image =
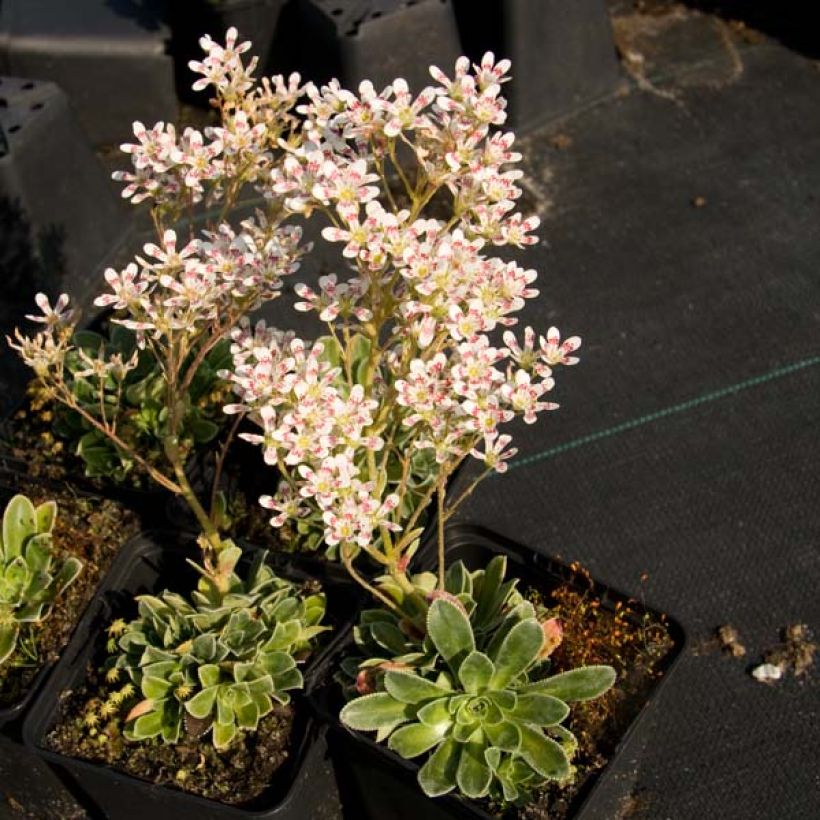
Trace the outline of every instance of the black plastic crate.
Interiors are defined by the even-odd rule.
[[[480,60],[484,52],[491,50],[497,56],[512,59],[512,81],[503,87],[509,102],[509,124],[521,131],[526,131],[578,109],[616,90],[621,78],[606,0],[488,0],[478,5],[472,0],[454,0],[455,7],[465,51],[475,61]]]
[[[4,0],[0,9],[0,29],[4,34],[0,44],[0,72],[58,82],[71,99],[85,130],[95,144],[116,144],[131,136],[131,122],[140,119],[151,125],[158,120],[175,120],[177,112],[172,59],[167,52],[171,33],[164,23],[165,0]]]
[[[428,72],[429,65],[437,65],[445,71],[450,71],[461,49],[451,0],[296,0],[283,11],[273,55],[277,70],[299,70],[306,79],[321,83],[337,76],[345,87],[355,88],[361,80],[370,79],[378,90],[396,78],[403,77],[416,92],[432,82]]]
[[[130,231],[129,215],[113,189],[103,168],[94,154],[66,96],[56,85],[25,78],[2,76],[0,80],[0,204],[4,226],[11,220],[18,226],[13,237],[5,236],[1,263],[5,273],[0,285],[0,296],[26,308],[19,313],[36,312],[32,297],[40,289],[49,291],[51,295],[67,289],[80,303],[94,289],[99,271],[126,239]]]

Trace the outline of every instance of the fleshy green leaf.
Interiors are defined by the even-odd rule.
[[[340,721],[350,728],[362,731],[374,731],[385,727],[396,726],[412,718],[415,711],[411,705],[403,703],[393,698],[389,693],[381,692],[356,698],[344,706],[340,713]]]
[[[495,671],[490,684],[492,689],[503,689],[532,665],[541,649],[544,640],[541,626],[536,619],[529,619],[518,623],[509,630],[499,647],[493,660],[495,664]]]
[[[72,556],[65,559],[58,574],[52,582],[50,589],[50,593],[51,597],[55,597],[67,588],[78,576],[82,570],[83,566],[82,561]]]
[[[141,716],[134,722],[131,732],[135,739],[145,739],[153,737],[161,733],[163,725],[163,714],[159,711],[153,711],[149,713]]]
[[[517,752],[521,744],[521,732],[517,725],[511,721],[503,721],[496,724],[489,724],[484,726],[484,730],[493,745],[504,751],[511,752]]]
[[[53,528],[57,513],[57,503],[52,500],[43,503],[36,507],[35,513],[37,532],[42,534],[51,532]]]
[[[142,693],[147,698],[156,701],[164,699],[167,693],[172,686],[170,682],[154,676],[146,675],[142,681]]]
[[[215,723],[213,727],[213,740],[214,746],[218,749],[223,749],[230,745],[237,733],[237,729],[236,724],[232,723]]]
[[[14,652],[20,628],[15,620],[10,622],[0,623],[0,665]]]
[[[476,611],[474,620],[477,625],[486,625],[496,612],[503,601],[504,594],[507,590],[503,588],[503,583],[506,572],[507,561],[505,555],[496,555],[488,564],[484,570],[479,590],[476,596]]]
[[[592,665],[567,671],[530,684],[523,689],[527,691],[535,691],[548,694],[567,702],[590,700],[600,696],[612,686],[616,679],[616,673],[612,667],[601,665]]]
[[[9,501],[5,509],[2,526],[2,538],[6,562],[22,555],[23,547],[27,539],[36,534],[37,530],[35,508],[31,502],[26,496],[18,494]]]
[[[440,742],[446,732],[446,726],[431,726],[421,723],[411,723],[411,724],[400,727],[393,732],[389,739],[388,747],[404,758],[409,759],[415,757],[427,751]]]
[[[394,623],[387,622],[377,622],[372,624],[371,629],[371,634],[374,640],[383,648],[396,655],[400,655],[405,652],[406,644],[406,638]]]
[[[456,775],[458,768],[461,749],[460,745],[451,739],[447,739],[438,746],[418,772],[418,781],[424,793],[429,797],[436,797],[452,791],[456,786]]]
[[[543,727],[559,724],[569,715],[569,708],[563,701],[550,695],[535,693],[519,694],[515,708],[509,714],[517,720]]]
[[[433,602],[428,611],[427,626],[428,634],[439,653],[455,672],[459,667],[464,658],[475,649],[475,641],[471,625],[467,616],[460,608],[453,603],[443,598],[438,598]]]
[[[212,713],[216,697],[218,690],[218,686],[211,686],[202,690],[185,702],[185,707],[189,714],[200,720],[204,720]]]
[[[444,689],[429,681],[415,674],[396,671],[390,671],[385,674],[384,679],[385,688],[390,695],[398,701],[408,704],[415,704],[435,698],[445,697],[450,694],[448,690]]]
[[[458,670],[458,677],[466,692],[473,694],[482,694],[488,686],[495,670],[494,664],[486,655],[478,651],[473,651],[464,660]]]
[[[460,790],[465,796],[476,799],[486,795],[492,780],[492,772],[484,758],[484,743],[468,743],[462,748],[456,775],[457,784]]]
[[[424,723],[431,726],[437,726],[442,724],[451,725],[453,719],[449,707],[448,699],[444,698],[440,698],[429,703],[419,709],[417,713],[417,718]]]
[[[548,779],[560,780],[566,778],[570,772],[570,764],[561,746],[538,730],[522,724],[520,728],[522,735],[520,755],[539,775]]]

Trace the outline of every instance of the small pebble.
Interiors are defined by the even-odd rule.
[[[770,683],[781,679],[783,675],[783,669],[781,666],[768,663],[764,663],[754,668],[751,673],[755,680],[762,683]]]

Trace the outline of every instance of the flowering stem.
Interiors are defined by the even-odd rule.
[[[354,581],[364,588],[375,598],[385,605],[386,607],[400,615],[403,613],[395,602],[371,584],[362,576],[358,572],[353,565],[353,560],[348,550],[347,545],[342,545],[341,552],[342,561],[347,571]]]
[[[492,470],[492,468],[487,468],[462,492],[446,511],[443,516],[443,523],[449,520],[459,507],[472,493],[480,482],[483,481]]]
[[[67,388],[62,388],[66,391],[66,395],[55,394],[56,399],[80,415],[96,429],[111,440],[114,445],[134,460],[156,483],[175,494],[182,494],[182,488],[146,461],[128,445],[109,427],[103,424],[81,406],[68,391]]]
[[[444,481],[440,480],[437,487],[437,510],[438,514],[437,518],[438,552],[438,585],[440,590],[445,590],[445,550],[444,527],[444,506],[446,490]]]
[[[238,428],[241,421],[245,416],[245,413],[238,413],[221,447],[216,460],[214,475],[211,491],[210,508],[210,518],[215,525],[218,523],[214,520],[216,510],[216,505],[220,482],[225,460]]]
[[[164,447],[166,455],[174,471],[179,487],[179,492],[188,504],[202,529],[209,545],[217,553],[222,549],[222,541],[216,527],[198,499],[186,475],[183,460],[179,451],[178,440],[176,436],[167,436],[164,441]]]

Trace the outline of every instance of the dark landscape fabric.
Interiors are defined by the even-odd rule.
[[[820,817],[820,689],[818,664],[799,682],[790,675],[768,687],[749,675],[788,624],[806,623],[820,634],[820,79],[817,63],[773,40],[726,41],[724,26],[697,17],[708,37],[682,41],[673,62],[659,61],[656,75],[625,81],[621,92],[520,140],[528,165],[528,198],[544,210],[540,244],[520,257],[539,271],[540,298],[529,304],[521,323],[583,336],[580,365],[560,371],[552,398],[562,407],[533,426],[515,426],[519,454],[506,475],[487,479],[461,511],[457,520],[488,526],[542,552],[582,562],[596,578],[676,617],[689,638],[682,658],[608,775],[616,786],[599,794],[585,820],[798,820]],[[3,403],[13,404],[22,389],[21,375],[6,350],[0,358]],[[729,658],[713,643],[715,629],[732,624],[748,652],[744,658]],[[274,321],[290,321],[292,296],[286,295],[272,310]],[[478,464],[473,462],[458,480],[466,485]],[[0,314],[6,331],[14,318],[6,308]]]

